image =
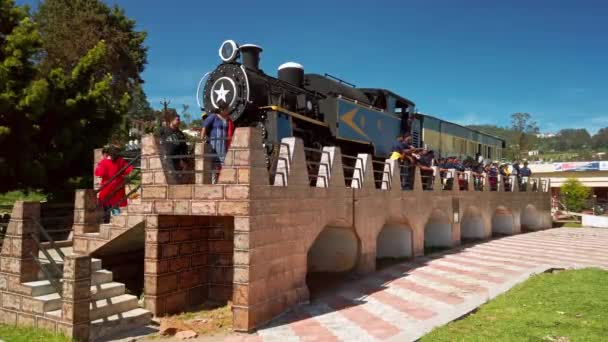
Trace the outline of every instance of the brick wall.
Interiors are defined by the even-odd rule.
[[[405,225],[412,229],[412,248],[415,255],[423,255],[425,227],[435,209],[440,209],[449,219],[454,245],[460,241],[460,223],[454,220],[473,204],[487,216],[499,205],[507,205],[516,216],[521,208],[532,202],[543,213],[548,210],[549,194],[544,192],[522,193],[458,191],[423,191],[419,173],[415,174],[414,191],[401,191],[399,172],[394,162],[387,162],[380,187],[376,187],[370,156],[359,155],[356,167],[360,169],[351,187],[346,187],[339,148],[326,147],[320,161],[329,167],[319,167],[321,179],[311,188],[305,158],[304,147],[301,140],[294,138],[283,139],[275,178],[271,181],[265,165],[260,132],[252,128],[237,128],[217,185],[206,183],[206,177],[198,177],[195,184],[176,185],[167,179],[157,142],[151,136],[142,138],[142,199],[140,204],[129,207],[129,213],[146,216],[146,244],[145,283],[147,308],[157,314],[184,310],[189,304],[208,298],[228,298],[231,278],[235,330],[248,331],[260,326],[295,305],[310,300],[306,283],[308,251],[326,226],[350,229],[361,242],[356,271],[363,273],[375,270],[377,236],[385,225]],[[196,233],[210,221],[233,216],[234,234],[204,229],[207,233]],[[197,155],[196,171],[204,171],[205,166]],[[186,279],[185,285],[180,284],[180,276]],[[228,264],[232,247],[232,266]],[[190,241],[180,240],[190,234]]]
[[[209,300],[226,302],[232,295],[233,269],[232,256],[234,247],[233,240],[234,230],[233,217],[186,216],[162,216],[149,216],[147,220],[146,233],[145,274],[144,273],[146,307],[156,315],[160,315],[180,312]]]

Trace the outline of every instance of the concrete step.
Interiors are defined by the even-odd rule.
[[[102,269],[97,271],[96,271],[91,274],[91,284],[93,285],[97,285],[112,282],[113,280],[113,276],[112,272],[107,270]]]
[[[93,321],[122,313],[138,308],[138,297],[131,295],[123,294],[123,295],[95,301],[91,303],[90,318]]]
[[[21,284],[23,285],[30,288],[31,289],[31,293],[33,297],[37,297],[46,295],[51,294],[56,292],[55,288],[51,285],[50,281],[46,280],[40,280],[36,281],[23,283]],[[61,283],[64,280],[60,280]]]
[[[55,288],[52,286],[48,280],[44,280],[45,276],[40,274],[39,273],[39,278],[43,278],[40,280],[21,284],[31,288],[33,298],[36,297],[54,293],[56,292]],[[96,285],[111,282],[113,277],[110,271],[100,269],[102,264],[100,259],[92,259],[92,284]],[[43,263],[43,267],[51,267],[44,265]],[[58,265],[58,266],[62,267],[62,264]]]
[[[96,285],[91,286],[91,296],[92,300],[98,300],[110,298],[118,296],[125,294],[125,285],[121,283],[115,282],[110,282],[102,284]]]
[[[120,283],[113,282],[103,284],[91,286],[90,290],[92,300],[101,300],[105,299],[119,296],[125,294],[125,285]],[[62,303],[61,298],[58,293],[55,292],[53,293],[34,297],[34,299],[38,301],[43,302],[43,312],[53,311],[61,309]]]
[[[45,312],[45,316],[50,318],[59,319],[60,319],[62,314],[62,310],[60,308],[59,310],[49,311],[50,312]]]
[[[53,259],[53,260],[57,261],[61,261],[61,259],[55,249],[51,248],[47,248],[47,251]],[[69,255],[73,254],[73,247],[71,246],[65,246],[67,247],[62,247],[60,248],[61,252],[65,255]],[[46,260],[46,256],[44,255],[42,251],[39,251],[38,257],[41,259]]]
[[[100,270],[102,267],[102,262],[100,259],[92,258],[91,261],[91,270],[94,271]],[[42,257],[38,259],[44,267],[48,267],[50,271],[50,263],[46,258]],[[63,260],[58,259],[54,259],[55,262],[60,269],[64,268],[63,267]],[[41,274],[42,278],[44,275],[41,270],[40,272],[39,270],[39,278]]]
[[[52,294],[48,294],[41,296],[34,297],[33,299],[43,303],[43,311],[46,312],[52,311],[59,310],[61,309],[62,303],[60,295],[57,293],[50,293]]]
[[[139,328],[148,325],[151,321],[152,315],[148,310],[137,308],[118,314],[109,316],[101,319],[93,320],[90,327],[90,333],[89,337],[92,342],[103,337],[110,336],[125,331]]]

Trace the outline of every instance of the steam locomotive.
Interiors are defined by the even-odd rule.
[[[352,84],[327,74],[305,74],[303,66],[292,61],[279,66],[277,77],[270,76],[260,69],[260,55],[263,48],[252,44],[239,45],[230,39],[220,45],[219,53],[222,63],[202,78],[197,89],[197,100],[202,110],[211,111],[217,110],[219,101],[224,101],[229,105],[230,115],[236,126],[260,126],[264,142],[269,156],[276,153],[276,145],[282,138],[294,136],[302,138],[306,147],[319,149],[323,146],[339,146],[344,154],[370,153],[377,159],[388,158],[396,136],[407,132],[412,134],[414,146],[438,149],[438,153],[456,153],[461,155],[472,155],[478,152],[489,158],[500,157],[504,143],[501,139],[426,115],[418,113],[414,102],[386,89],[368,88],[357,88]],[[425,135],[433,145],[425,144]]]

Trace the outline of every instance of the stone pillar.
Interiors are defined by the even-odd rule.
[[[490,183],[488,174],[484,172],[482,175],[482,182],[483,191],[486,192],[490,192],[491,190],[491,185]]]
[[[381,189],[383,190],[402,191],[401,184],[401,168],[398,161],[390,159],[386,159],[382,179]]]
[[[218,184],[260,185],[266,186],[270,184],[268,171],[265,159],[266,152],[262,144],[262,136],[259,128],[244,127],[235,129],[231,144],[228,150],[220,173],[218,179]],[[291,155],[288,159],[294,162],[302,163],[304,165],[302,178],[306,180],[304,184],[308,185],[308,175],[306,171],[306,164],[302,141],[298,138],[297,141],[290,141],[291,147],[290,151],[295,151],[296,155]],[[291,168],[288,173],[291,180],[292,173]],[[295,170],[293,173],[298,174]]]
[[[526,181],[525,190],[527,192],[533,192],[533,181],[530,177],[526,177]]]
[[[443,185],[439,168],[435,166],[431,168],[433,168],[433,191],[442,191],[443,189]]]
[[[504,179],[502,175],[499,174],[495,177],[497,177],[497,192],[505,192]]]
[[[211,184],[212,176],[212,169],[213,165],[211,157],[205,157],[205,155],[211,154],[211,148],[209,144],[203,143],[196,143],[195,146],[195,184]]]
[[[141,148],[141,178],[142,186],[146,185],[155,184],[160,185],[173,184],[177,184],[175,174],[169,171],[174,170],[165,159],[159,141],[151,133],[142,137]]]
[[[457,173],[456,169],[449,169],[450,174],[451,172],[452,178],[452,191],[455,192],[460,192],[459,177],[458,173]]]
[[[514,209],[510,212],[512,212],[513,222],[513,234],[517,234],[521,233],[521,217],[523,210],[518,209]]]
[[[326,188],[335,186],[342,187],[345,185],[344,174],[341,151],[339,147],[331,146],[323,147],[317,179],[316,182],[316,187]]]
[[[511,192],[519,192],[519,185],[518,177],[516,176],[509,176],[511,185]]]
[[[40,202],[31,202],[17,201],[14,205],[2,246],[0,261],[0,277],[8,286],[8,291],[21,292],[21,287],[20,283],[33,281],[37,280],[38,271],[38,267],[33,258],[32,255],[37,257],[39,252],[32,235],[40,236],[36,222],[40,219]]]
[[[94,149],[93,156],[93,172],[100,161],[101,161],[102,157],[102,148],[97,148],[99,149]],[[93,189],[96,190],[100,188],[101,184],[101,178],[96,176],[93,174]]]
[[[467,180],[467,186],[466,190],[469,191],[475,191],[475,183],[472,171],[465,171],[465,177]]]
[[[422,177],[420,168],[414,166],[414,178],[413,191],[418,192],[424,191],[423,190],[422,181]]]
[[[282,138],[280,149],[274,180],[274,186],[286,186],[291,185],[300,186],[309,185],[309,180],[307,170],[303,143],[300,138]]]
[[[88,254],[86,239],[79,239],[79,237],[86,233],[97,232],[103,219],[103,209],[97,205],[97,195],[93,189],[82,189],[80,190],[76,190],[75,195],[74,220],[73,224],[74,240],[73,248],[76,253]]]
[[[357,155],[357,159],[356,161],[351,184],[351,188],[366,189],[376,189],[374,175],[373,160],[371,154],[365,154],[361,153]]]
[[[78,341],[89,341],[90,320],[89,315],[90,310],[91,294],[90,290],[91,282],[91,260],[90,256],[80,255],[66,255],[64,263],[64,269],[62,303],[62,319],[66,324],[60,326],[60,330],[65,330],[64,332]]]

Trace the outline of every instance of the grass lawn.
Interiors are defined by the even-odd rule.
[[[3,340],[7,342],[71,342],[72,339],[63,335],[54,334],[48,331],[39,329],[0,325],[0,340]]]
[[[552,274],[548,273],[535,276],[486,304],[480,307],[478,311],[464,318],[434,330],[422,338],[422,341],[557,341],[561,342],[572,341],[608,341],[608,272],[599,269],[589,268],[589,269],[565,271]]]
[[[563,227],[576,228],[580,228],[582,227],[582,223],[578,222],[566,222],[563,226]]]

